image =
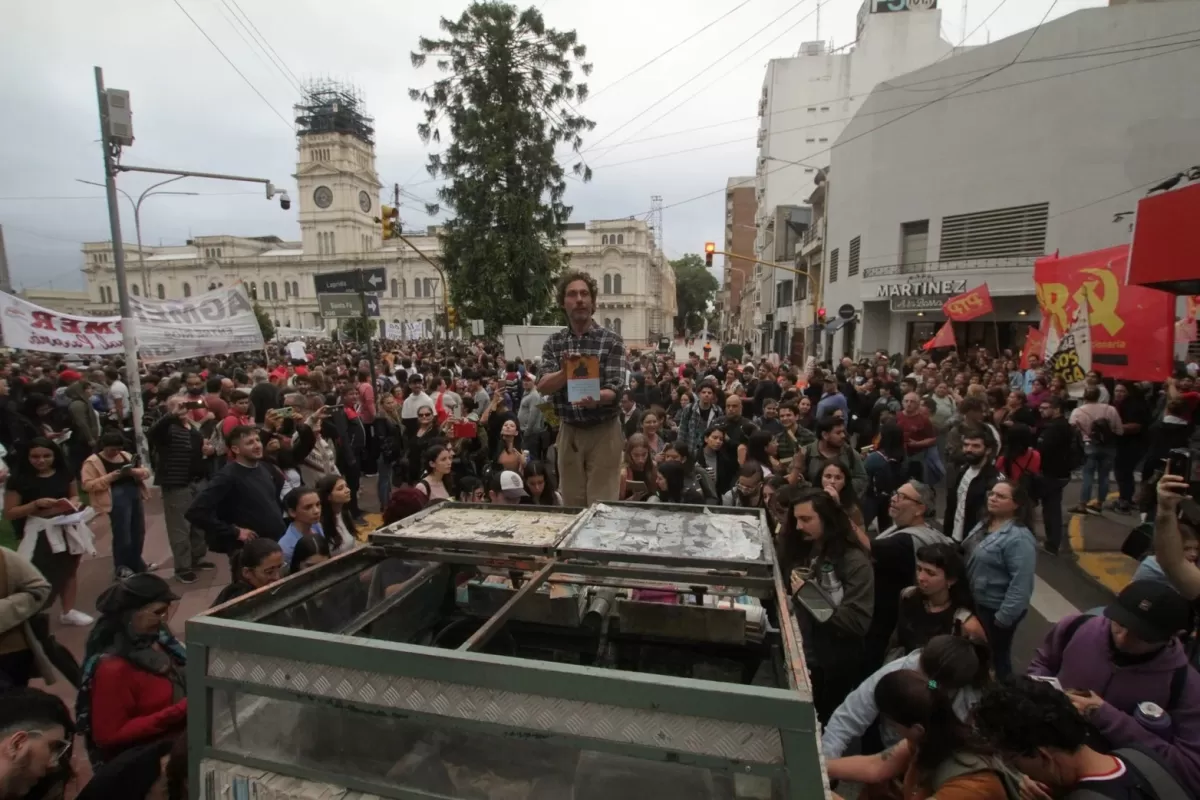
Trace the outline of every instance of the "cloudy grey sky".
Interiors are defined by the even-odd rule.
[[[75,181],[102,179],[92,66],[104,66],[107,85],[131,91],[137,144],[126,152],[125,163],[257,176],[294,188],[295,142],[290,119],[297,92],[240,23],[242,11],[300,81],[327,76],[360,86],[377,124],[378,173],[386,186],[399,182],[418,196],[432,197],[435,187],[423,169],[426,150],[415,133],[420,107],[407,98],[407,89],[424,87],[439,76],[434,65],[414,70],[408,57],[419,35],[436,36],[439,16],[458,17],[467,0],[344,0],[123,0],[119,3],[84,0],[42,0],[36,3],[6,3],[0,28],[0,103],[6,122],[0,131],[0,211],[14,282],[20,287],[82,289],[80,243],[109,238],[102,190]],[[590,184],[569,180],[567,199],[577,220],[642,215],[655,193],[664,197],[665,250],[673,258],[719,236],[723,223],[722,189],[728,176],[754,173],[756,102],[768,59],[793,55],[801,42],[817,38],[813,0],[533,0],[552,27],[576,30],[595,68],[588,85],[600,95],[580,107],[598,125],[584,142],[596,174]],[[199,196],[149,198],[143,206],[143,234],[146,244],[178,244],[191,235],[298,235],[295,212],[282,212],[252,185],[188,179],[171,186]],[[966,31],[993,15],[966,43],[981,44],[1032,27],[1048,12],[1054,18],[1107,0],[969,0]],[[839,47],[852,41],[860,0],[822,0],[820,37]],[[958,45],[963,24],[961,0],[942,0],[944,37]],[[608,86],[735,7],[731,15],[629,79]],[[178,6],[184,8],[267,100],[257,96]],[[401,208],[406,227],[432,222],[417,202]],[[135,196],[152,182],[148,176],[124,175],[119,184]],[[125,240],[134,241],[132,214],[121,200]],[[675,152],[711,144],[718,146],[690,153]],[[725,55],[765,25],[745,46]]]

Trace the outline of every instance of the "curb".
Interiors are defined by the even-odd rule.
[[[1084,546],[1082,515],[1072,513],[1068,525],[1068,538],[1073,552],[1077,558],[1075,565],[1081,574],[1093,584],[1115,596],[1129,583],[1137,566],[1138,562],[1118,551],[1087,551]]]

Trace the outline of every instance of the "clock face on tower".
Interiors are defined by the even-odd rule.
[[[320,208],[327,208],[333,203],[333,194],[331,189],[326,186],[318,186],[313,195],[315,204]]]
[[[372,206],[371,196],[365,191],[360,191],[358,197],[361,210],[365,213],[370,213]]]

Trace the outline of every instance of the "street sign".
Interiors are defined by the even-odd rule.
[[[368,317],[380,317],[380,301],[378,296],[371,294],[367,294],[365,297],[366,311]]]
[[[317,297],[321,316],[328,319],[357,318],[363,316],[363,301],[361,295],[354,293],[319,293]]]
[[[320,274],[314,276],[316,294],[332,294],[358,292],[383,292],[386,285],[386,270],[382,267]]]
[[[849,304],[844,304],[838,308],[838,315],[841,319],[848,320],[853,319],[855,315],[855,310],[853,305]]]

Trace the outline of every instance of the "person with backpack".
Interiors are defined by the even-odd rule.
[[[1040,403],[1039,408],[1044,423],[1037,444],[1042,473],[1041,498],[1044,531],[1045,535],[1044,551],[1052,555],[1057,555],[1064,539],[1063,502],[1063,493],[1070,480],[1073,469],[1082,464],[1082,442],[1076,429],[1071,426],[1064,415],[1064,403],[1059,397],[1048,396]]]
[[[1035,504],[1041,500],[1043,479],[1041,474],[1042,466],[1041,454],[1033,447],[1034,437],[1032,429],[1024,423],[1014,421],[1009,428],[1002,452],[996,463],[997,469],[1010,480],[1015,481],[1022,487]]]
[[[1050,631],[1030,662],[1029,675],[1056,678],[1073,704],[1110,748],[1136,747],[1154,753],[1182,780],[1191,797],[1200,796],[1200,674],[1190,666],[1179,634],[1192,628],[1192,611],[1189,602],[1169,586],[1154,581],[1136,581],[1128,585],[1100,615],[1073,615],[1064,618]]]
[[[1119,748],[1108,754],[1093,748],[1091,740],[1092,726],[1087,718],[1075,708],[1069,696],[1050,684],[1028,678],[1019,678],[1011,682],[993,687],[986,691],[974,710],[975,728],[1009,763],[1028,778],[1045,786],[1062,800],[1181,800],[1195,796],[1156,755],[1139,748]]]
[[[1118,437],[1122,435],[1123,429],[1120,415],[1112,406],[1100,401],[1100,389],[1096,386],[1089,386],[1084,392],[1083,403],[1072,412],[1069,419],[1070,424],[1081,432],[1084,445],[1083,479],[1079,503],[1070,509],[1071,513],[1085,513],[1100,514],[1109,489],[1109,478],[1115,461]],[[1096,496],[1092,499],[1092,488],[1095,483],[1098,489]]]

